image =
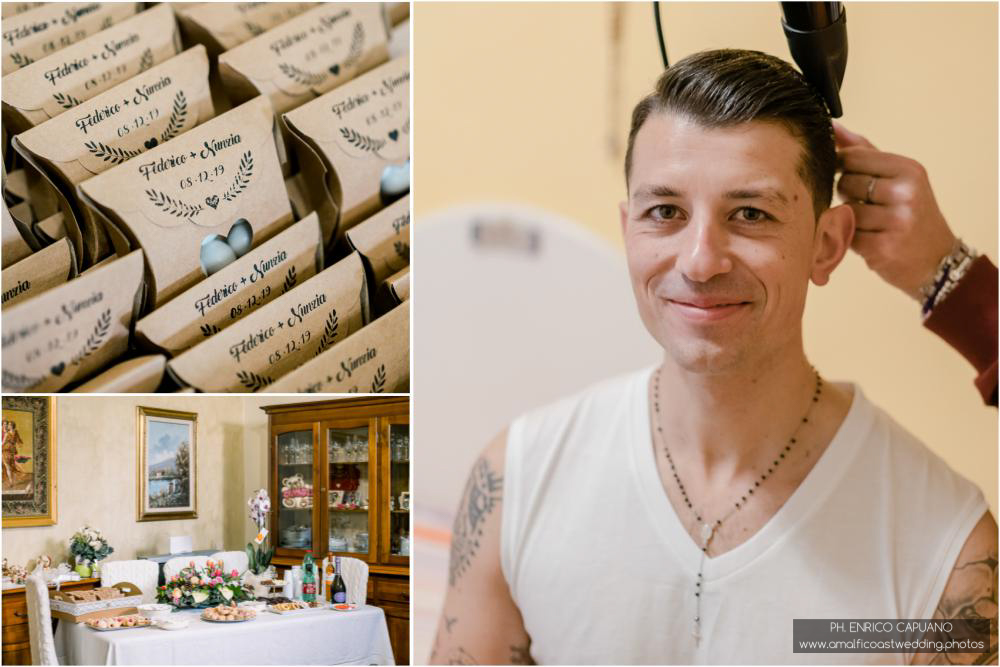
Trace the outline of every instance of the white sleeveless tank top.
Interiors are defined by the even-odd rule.
[[[852,405],[838,432],[801,485],[762,529],[741,545],[705,562],[701,612],[701,641],[697,647],[691,632],[695,611],[694,585],[701,554],[668,500],[657,471],[649,426],[648,381],[652,368],[599,384],[576,396],[518,418],[509,428],[502,508],[501,566],[531,641],[531,654],[539,664],[898,664],[909,660],[904,654],[792,653],[792,618],[930,619],[963,544],[988,507],[980,491],[870,402],[855,385]]]

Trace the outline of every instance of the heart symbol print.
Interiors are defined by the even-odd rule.
[[[339,75],[340,70],[340,66],[339,64],[335,64],[329,68],[329,70],[332,74],[336,76]]]
[[[216,209],[219,202],[219,197],[213,194],[205,199],[205,203],[214,209]]]
[[[252,248],[253,230],[247,220],[240,218],[232,226],[226,237],[216,234],[209,234],[202,242],[200,252],[201,265],[206,275],[212,275],[248,252]]]
[[[394,129],[388,133],[389,138],[394,141],[397,141],[399,134],[398,130]]]
[[[63,372],[65,368],[65,363],[61,362],[51,367],[51,371],[53,375],[59,376]]]
[[[158,141],[154,136],[144,142],[145,149],[152,149],[158,145]]]

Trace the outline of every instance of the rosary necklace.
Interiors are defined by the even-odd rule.
[[[822,378],[816,370],[812,369],[816,377],[816,387],[805,416],[801,419],[789,441],[767,469],[740,498],[729,512],[714,522],[704,520],[700,513],[695,510],[683,484],[680,479],[663,434],[659,403],[659,387],[662,366],[657,372],[653,390],[654,407],[657,419],[656,428],[663,446],[670,469],[686,506],[694,515],[700,526],[701,548],[702,552],[695,586],[696,610],[692,631],[696,646],[700,643],[701,600],[703,573],[709,545],[722,524],[743,507],[755,492],[775,471],[796,443],[799,429],[808,422],[813,407],[819,400],[822,388]]]

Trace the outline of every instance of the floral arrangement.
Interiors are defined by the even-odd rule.
[[[197,568],[194,561],[168,580],[166,584],[157,588],[157,601],[173,605],[178,608],[200,608],[244,601],[254,597],[249,589],[242,584],[238,570],[234,569],[226,573],[223,561],[207,560],[205,568]]]
[[[114,550],[99,530],[84,526],[70,538],[70,553],[76,557],[78,563],[82,561],[91,562],[96,562],[107,558]]]
[[[258,532],[253,543],[247,543],[246,550],[248,558],[248,567],[251,573],[258,575],[263,574],[268,568],[274,553],[274,548],[265,548],[264,543],[267,533],[264,526],[271,508],[270,499],[265,489],[259,489],[248,501],[250,519],[258,526]]]

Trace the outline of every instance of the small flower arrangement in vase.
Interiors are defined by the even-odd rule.
[[[91,564],[95,564],[99,561],[108,557],[114,550],[99,530],[85,526],[72,536],[70,543],[70,552],[75,558],[76,564],[75,571],[85,578],[91,576]]]
[[[157,602],[166,603],[178,608],[202,608],[224,604],[230,604],[252,599],[252,595],[240,580],[240,574],[235,568],[226,573],[223,561],[208,560],[204,568],[197,568],[193,561],[163,585],[157,588]]]
[[[269,497],[265,489],[260,489],[248,500],[249,515],[258,528],[258,532],[253,542],[246,544],[246,551],[248,558],[248,571],[245,577],[246,584],[250,585],[255,595],[262,598],[268,590],[261,582],[273,578],[274,574],[270,564],[275,551],[273,547],[268,548],[264,545],[268,532],[264,525],[267,519],[267,515],[271,508]]]

